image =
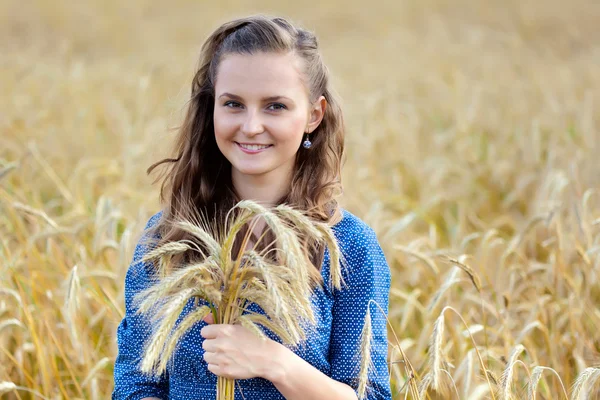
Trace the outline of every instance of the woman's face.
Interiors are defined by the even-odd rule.
[[[237,177],[260,176],[283,176],[290,177],[294,167],[295,156],[300,147],[304,132],[314,130],[322,118],[319,114],[320,106],[310,107],[307,89],[302,81],[300,60],[293,54],[259,53],[250,55],[231,54],[224,57],[218,67],[215,88],[214,127],[217,145],[222,153],[232,164],[232,174]]]

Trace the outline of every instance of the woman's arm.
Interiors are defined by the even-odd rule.
[[[245,379],[260,377],[271,381],[287,400],[357,400],[356,395],[351,387],[328,377],[285,346],[271,339],[258,337],[242,325],[214,324],[210,314],[204,319],[209,325],[202,328],[201,334],[204,338],[202,347],[205,351],[204,358],[208,365],[207,369],[217,375],[232,379]]]
[[[169,391],[168,373],[166,372],[159,378],[150,377],[141,373],[139,365],[143,355],[143,348],[146,340],[150,334],[150,326],[148,321],[136,312],[132,299],[135,294],[150,284],[150,266],[146,263],[141,262],[142,257],[148,250],[148,244],[143,242],[148,236],[146,232],[138,242],[135,249],[132,261],[127,271],[125,282],[125,314],[117,329],[117,341],[118,353],[114,366],[114,389],[112,395],[112,400],[167,399]],[[146,229],[152,226],[158,221],[160,213],[155,215],[147,222]]]
[[[331,369],[331,377],[352,387],[358,396],[361,335],[365,317],[368,307],[371,317],[371,368],[368,377],[368,385],[365,400],[392,400],[387,360],[388,352],[387,325],[386,319],[379,309],[383,309],[387,316],[391,278],[391,274],[387,261],[374,232],[370,227],[364,225],[351,235],[354,239],[348,248],[346,257],[348,266],[344,271],[344,278],[347,286],[334,293],[334,302],[332,312],[333,317],[329,351],[329,358]]]
[[[391,400],[387,362],[387,326],[385,318],[374,304],[369,307],[371,301],[376,302],[387,314],[391,279],[389,267],[373,230],[365,226],[365,231],[355,236],[362,239],[354,243],[349,252],[348,267],[344,279],[349,285],[336,293],[332,313],[333,317],[329,357],[331,368],[331,379],[287,348],[276,342],[271,343],[274,361],[265,375],[288,400],[358,399],[358,369],[362,326],[367,309],[370,308],[372,321],[372,336],[371,361],[374,368],[369,373],[370,386],[366,394],[367,400]]]
[[[272,343],[274,355],[274,361],[269,371],[265,372],[265,378],[271,381],[283,396],[288,400],[356,400],[357,396],[351,387],[341,382],[339,382],[329,377],[317,369],[286,347],[274,341]]]

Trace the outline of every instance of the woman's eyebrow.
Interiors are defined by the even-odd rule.
[[[262,99],[263,102],[274,101],[275,101],[283,99],[293,102],[293,100],[285,96],[277,95],[278,96],[273,96],[267,97]],[[240,96],[233,94],[225,92],[219,96],[219,98],[224,97],[228,97],[235,100],[240,100],[238,101],[244,100]]]

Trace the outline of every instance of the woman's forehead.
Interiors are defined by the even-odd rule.
[[[217,97],[226,92],[234,94],[240,97],[250,96],[260,98],[278,96],[294,97],[305,93],[301,70],[301,64],[297,56],[291,53],[257,53],[255,54],[233,54],[227,55],[222,59],[218,68],[215,87]]]

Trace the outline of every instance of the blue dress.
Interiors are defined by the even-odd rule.
[[[332,292],[329,286],[329,252],[325,251],[322,269],[325,287],[315,291],[312,298],[318,325],[315,336],[311,336],[306,343],[294,350],[298,355],[331,378],[349,385],[356,391],[358,383],[360,336],[368,302],[373,299],[387,314],[390,285],[390,272],[386,259],[373,230],[361,220],[343,208],[343,218],[332,227],[342,252],[346,259],[348,268],[343,268],[343,276],[346,286]],[[182,339],[166,372],[159,378],[152,378],[141,373],[137,366],[141,359],[144,342],[149,335],[149,327],[140,314],[136,315],[131,302],[134,294],[143,289],[150,283],[149,265],[140,261],[149,248],[139,241],[135,249],[133,259],[125,277],[125,315],[117,329],[118,354],[114,367],[114,383],[113,400],[138,400],[147,397],[155,397],[165,400],[215,400],[217,376],[209,371],[203,357],[201,329],[206,323],[198,322]],[[377,306],[372,303],[371,308],[373,338],[371,354],[374,367],[369,377],[370,385],[367,394],[367,400],[391,400],[388,366],[386,361],[388,347],[386,321]],[[271,382],[260,377],[236,381],[236,399],[263,400],[281,400],[285,399]],[[177,323],[196,306],[191,298],[179,317]],[[149,219],[146,229],[154,225],[162,215],[161,211]]]

